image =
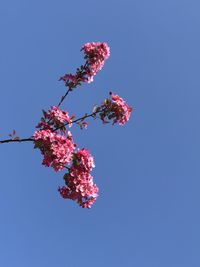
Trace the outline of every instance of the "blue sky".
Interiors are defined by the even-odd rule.
[[[1,113],[0,139],[5,139],[14,128],[21,137],[31,136],[41,115],[41,111],[57,103],[65,88],[58,78],[66,72],[73,72],[83,61],[80,49],[82,44],[92,41],[106,41],[111,48],[111,56],[92,84],[86,84],[69,95],[63,108],[78,116],[90,111],[93,105],[102,101],[111,90],[124,98],[135,109],[130,122],[123,127],[107,125],[103,125],[98,121],[91,121],[88,130],[83,132],[73,126],[74,139],[79,146],[88,148],[94,156],[96,165],[93,176],[100,189],[100,196],[91,210],[84,210],[73,202],[60,199],[56,188],[63,183],[62,174],[41,166],[41,154],[33,149],[32,143],[12,144],[0,145],[1,178],[0,195],[1,222],[0,227],[0,266],[7,267],[77,267],[81,266],[112,267],[200,267],[200,217],[199,213],[200,201],[199,189],[200,185],[200,125],[199,111],[200,85],[199,73],[200,63],[200,19],[199,14],[200,2],[193,0],[144,0],[76,1],[2,0],[0,4],[0,26],[1,38],[0,61]]]

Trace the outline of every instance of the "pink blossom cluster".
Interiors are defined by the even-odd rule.
[[[58,189],[58,190],[63,198],[75,200],[81,207],[86,208],[91,208],[91,206],[95,201],[98,195],[98,193],[99,189],[93,181],[93,177],[90,175],[90,171],[95,167],[93,158],[90,154],[89,151],[84,148],[82,149],[77,151],[73,156],[73,162],[71,167],[68,173],[64,175],[64,178],[66,185]]]
[[[71,90],[76,87],[76,86],[81,84],[81,82],[87,82],[88,80],[86,76],[85,66],[81,66],[81,70],[79,69],[77,69],[77,71],[75,75],[71,74],[65,74],[65,75],[60,77],[59,81],[64,81],[66,86],[68,86],[70,89]]]
[[[75,200],[82,208],[90,208],[96,199],[97,198],[98,188],[93,182],[93,178],[90,174],[90,171],[95,167],[93,158],[85,148],[75,151],[76,147],[70,132],[66,130],[66,124],[69,126],[73,123],[67,112],[61,110],[57,107],[53,106],[49,111],[43,111],[44,117],[42,117],[40,123],[35,127],[40,128],[33,135],[35,146],[35,148],[39,148],[44,157],[42,163],[44,166],[51,167],[56,171],[60,171],[66,167],[70,172],[64,175],[65,182],[66,186],[59,188],[60,195],[64,198]],[[81,121],[82,124],[87,122]]]
[[[66,135],[66,136],[58,134],[57,132],[54,132],[48,129],[44,129],[46,130],[39,130],[34,133],[33,137],[35,141],[35,148],[39,148],[44,157],[42,164],[48,167],[51,166],[56,172],[65,168],[65,164],[69,165],[71,163],[73,154],[74,151],[76,146],[73,141],[72,134],[68,131]]]
[[[73,163],[74,166],[80,171],[90,172],[95,166],[93,157],[91,155],[87,149],[83,148],[83,149],[80,150],[80,149],[74,154]]]
[[[110,122],[105,119],[112,120],[113,120],[113,125],[116,123],[120,123],[118,124],[123,125],[129,120],[132,110],[132,109],[122,98],[117,95],[116,95],[111,92],[110,91],[111,99],[106,99],[101,106],[102,110],[100,113],[100,116],[101,120],[105,123],[106,123]]]
[[[110,54],[110,49],[107,44],[108,43],[102,42],[93,42],[89,43],[85,43],[87,44],[83,45],[82,50],[84,51],[85,57],[87,64],[87,70],[88,82],[92,82],[93,80],[93,78],[97,73],[99,71],[103,68],[105,61],[106,60],[109,58]]]
[[[86,61],[85,65],[81,65],[81,67],[77,69],[77,71],[75,75],[71,74],[66,74],[58,79],[64,81],[66,86],[68,86],[70,90],[71,90],[82,83],[80,82],[87,82],[89,83],[93,81],[93,77],[95,76],[97,72],[101,70],[103,66],[105,61],[110,55],[110,49],[107,44],[108,43],[102,42],[90,42],[92,43],[87,43],[83,45],[81,50],[83,50],[85,55],[84,57]]]
[[[46,113],[45,114],[45,118],[48,119],[53,120],[58,123],[68,123],[70,127],[71,126],[71,122],[72,122],[70,117],[69,116],[68,112],[61,110],[56,106],[52,106],[50,110]]]
[[[65,126],[68,125],[68,127],[71,127],[72,125],[72,118],[75,116],[69,116],[68,112],[65,111],[60,109],[56,106],[53,106],[49,109],[51,110],[45,111],[43,110],[44,117],[42,117],[40,121],[36,127],[42,130],[47,130],[56,131],[54,130],[59,129],[64,132],[65,132],[66,128]]]

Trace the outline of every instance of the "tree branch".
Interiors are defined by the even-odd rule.
[[[26,142],[31,141],[32,142],[35,140],[32,138],[24,138],[20,139],[12,139],[0,140],[0,144],[12,142]]]
[[[19,143],[24,142],[33,142],[35,141],[33,137],[29,137],[31,138],[22,138],[10,139],[0,140],[0,144],[6,143],[17,142]],[[90,114],[86,114],[83,116],[77,119],[72,121],[71,123],[73,124],[74,123],[78,123],[76,122],[82,121],[87,118],[91,117],[95,117],[96,115],[97,114],[103,111],[103,109],[101,109],[97,111]],[[58,130],[64,126],[62,125],[63,126],[55,128],[52,132],[54,132]],[[63,125],[65,126],[66,126],[70,123],[66,123],[66,124]]]
[[[58,107],[60,107],[62,103],[69,93],[69,92],[73,90],[74,87],[76,87],[79,81],[76,81],[78,82],[71,87],[69,84],[68,87],[69,87],[67,91],[63,97],[62,95],[60,102],[58,103]],[[80,73],[82,76],[88,64],[88,61],[86,60],[85,64],[80,67],[81,68],[82,66],[82,71],[81,69]]]
[[[69,93],[69,92],[73,90],[70,88],[69,88],[65,94],[66,95],[62,96],[60,101],[58,105],[59,108],[60,106]]]
[[[82,121],[87,118],[92,117],[93,117],[97,114],[101,112],[103,109],[100,110],[95,112],[94,112],[88,115],[88,114],[85,115],[77,119],[72,121],[71,123],[74,124],[72,123],[77,123],[78,121]],[[53,130],[53,132],[57,131],[58,130],[64,126],[62,125],[61,127],[58,127]],[[65,126],[66,126],[70,124],[69,122],[68,122],[63,125]]]

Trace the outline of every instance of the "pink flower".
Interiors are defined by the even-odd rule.
[[[102,42],[90,42],[92,43],[87,43],[81,47],[84,52],[86,57],[94,61],[92,62],[104,61],[109,58],[110,54],[110,49],[107,44],[108,43]]]
[[[96,42],[90,42],[92,43],[87,43],[83,45],[81,50],[83,50],[85,56],[83,57],[86,59],[86,63],[79,68],[78,68],[76,73],[75,75],[71,74],[66,74],[58,79],[64,81],[66,86],[67,86],[71,89],[75,88],[78,85],[82,83],[80,82],[86,82],[90,83],[93,82],[93,78],[97,73],[97,72],[101,70],[104,65],[105,61],[106,60],[107,60],[110,55],[110,49],[107,44],[108,43]]]
[[[123,125],[129,120],[132,110],[132,109],[122,98],[117,95],[116,95],[111,92],[110,91],[111,99],[106,99],[101,106],[102,110],[100,113],[100,117],[104,124],[110,122],[107,120],[113,120],[113,125],[116,123],[120,123],[118,124]]]
[[[98,71],[100,71],[104,65],[105,61],[106,60],[107,60],[110,55],[110,49],[107,44],[107,43],[96,42],[92,42],[90,43],[85,43],[87,44],[83,45],[82,50],[84,51],[85,57],[87,64],[87,70],[86,70],[88,78],[88,83],[92,82],[94,77]]]
[[[133,109],[127,104],[126,103],[122,98],[117,95],[116,95],[111,92],[111,97],[113,101],[116,105],[113,109],[114,109],[116,117],[115,118],[113,122],[113,124],[117,122],[119,122],[120,125],[124,125],[129,119],[132,111]]]
[[[72,121],[70,117],[69,116],[68,112],[64,111],[60,109],[56,106],[52,106],[50,110],[46,113],[45,114],[45,118],[51,120],[52,120],[57,124],[61,123],[62,124],[68,123],[70,128],[72,125]]]
[[[95,167],[94,163],[94,159],[93,158],[89,152],[89,151],[84,148],[80,150],[79,150],[75,153],[74,154],[73,158],[74,167],[75,165],[77,169],[84,171],[90,171]]]
[[[73,167],[72,171],[64,176],[66,183],[67,186],[63,186],[63,187],[58,189],[62,197],[66,199],[70,199],[76,201],[81,207],[86,208],[91,208],[91,206],[95,201],[98,195],[98,188],[93,182],[93,177],[87,172],[81,172]]]
[[[64,175],[64,178],[66,186],[62,186],[64,187],[58,189],[58,190],[63,198],[68,199],[75,200],[81,207],[86,208],[91,208],[91,206],[95,201],[98,195],[99,190],[95,183],[94,185],[93,178],[89,172],[91,171],[94,166],[94,163],[93,158],[90,154],[89,151],[84,148],[80,150],[79,150],[75,153],[74,153],[72,166],[70,168],[68,173]]]
[[[64,76],[60,77],[59,81],[60,80],[63,80],[65,82],[71,82],[75,84],[76,82],[77,84],[77,77],[75,75],[69,74],[65,74]]]
[[[34,137],[33,135],[35,142],[35,148],[39,148],[44,157],[42,164],[48,167],[50,166],[54,168],[55,171],[62,170],[66,164],[70,164],[72,160],[72,156],[75,148],[76,146],[74,143],[70,132],[68,132],[66,137],[55,132],[51,132],[50,130],[40,130],[35,132]]]
[[[73,88],[77,86],[78,84],[78,83],[82,82],[86,82],[87,80],[86,76],[85,78],[85,73],[78,71],[75,75],[71,74],[65,74],[64,76],[60,77],[59,81],[61,81],[61,80],[65,82],[67,86],[70,86],[68,87]]]

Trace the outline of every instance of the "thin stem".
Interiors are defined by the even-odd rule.
[[[77,123],[79,121],[86,119],[86,118],[95,116],[96,114],[100,112],[100,111],[96,112],[95,112],[88,115],[86,115],[80,118],[73,121],[71,122],[73,123]],[[68,122],[68,124],[69,124],[69,123]]]
[[[29,138],[14,139],[10,139],[0,140],[0,144],[14,142],[19,142],[17,143],[26,142],[34,142],[35,140],[31,137]],[[72,121],[71,123],[73,124],[74,123],[78,123],[76,122],[82,121],[87,118],[97,116],[95,115],[103,111],[104,110],[103,108],[99,110],[90,114],[87,114],[77,119]],[[58,130],[64,126],[62,125],[61,127],[59,127],[55,128],[52,132],[54,132]],[[68,121],[67,123],[63,125],[66,126],[70,123]]]
[[[62,96],[60,101],[58,105],[59,108],[60,106],[69,93],[72,89],[70,87],[65,94],[66,95]]]
[[[85,115],[77,119],[72,121],[71,123],[74,124],[72,123],[77,123],[78,121],[82,121],[87,118],[92,117],[93,117],[97,114],[101,112],[103,110],[99,110],[99,111],[94,112],[88,115],[88,114]],[[54,132],[58,130],[64,126],[66,126],[70,124],[68,121],[67,123],[66,123],[60,127],[55,128],[53,131]]]
[[[62,165],[60,166],[62,166],[68,170],[69,172],[70,170],[70,168],[65,165],[60,164]]]
[[[25,138],[21,139],[12,139],[0,140],[0,144],[12,142],[26,142],[31,141],[32,142],[35,140],[32,138]]]
[[[69,87],[67,91],[63,97],[62,95],[60,102],[58,103],[58,107],[60,107],[60,106],[65,99],[69,93],[71,91],[72,91],[75,86],[77,86],[78,82],[73,86],[72,87],[68,85]],[[86,60],[85,64],[84,64],[82,69],[80,73],[80,74],[84,74],[83,73],[85,70],[88,64],[88,61]]]
[[[34,139],[32,138],[24,138],[20,139],[12,139],[0,140],[0,144],[14,142],[25,142],[32,141],[33,143]],[[80,121],[86,119],[86,118],[94,116],[101,111],[100,109],[100,111],[91,113],[92,114],[82,116],[82,117],[75,120],[70,123],[78,123],[76,122]],[[53,130],[53,132],[54,132],[58,130],[64,126],[61,126],[62,127],[58,127]],[[65,126],[69,124],[69,123],[67,123],[65,124],[63,125]]]
[[[30,137],[30,138],[13,139],[10,139],[0,140],[0,144],[7,143],[16,142],[20,143],[23,142],[34,142],[34,139]],[[87,114],[83,116],[82,117],[75,120],[70,123],[78,123],[76,122],[80,121],[86,119],[86,118],[95,116],[96,114],[102,111],[103,110],[99,110],[99,111],[91,113],[92,114],[87,115]],[[59,127],[58,127],[52,131],[54,132],[63,127],[63,126]],[[64,126],[68,125],[69,123],[65,123],[67,124],[64,124]]]

